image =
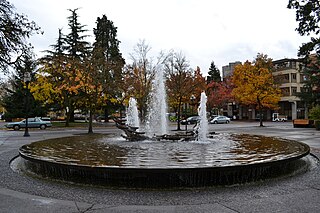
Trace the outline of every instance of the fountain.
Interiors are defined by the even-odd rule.
[[[152,89],[150,97],[150,101],[148,113],[146,121],[146,125],[145,129],[148,136],[153,136],[154,134],[158,135],[162,135],[167,133],[167,128],[168,124],[166,115],[167,111],[167,107],[165,85],[164,80],[163,71],[159,65],[156,70],[155,74],[155,78],[153,81],[152,85]]]
[[[117,127],[125,132],[124,138],[99,135],[76,136],[67,138],[54,139],[36,142],[22,146],[19,151],[21,168],[26,172],[56,179],[83,183],[122,187],[161,188],[184,187],[198,187],[239,184],[292,174],[298,171],[307,170],[308,164],[305,158],[310,152],[309,146],[300,142],[268,137],[252,135],[224,134],[216,134],[207,138],[208,124],[206,116],[206,96],[204,91],[201,95],[200,105],[198,110],[201,120],[193,134],[177,134],[173,135],[167,134],[165,93],[162,72],[157,72],[153,87],[153,96],[151,100],[146,132],[137,131],[139,125],[132,118],[136,113],[136,109],[128,109],[128,115],[127,124],[116,120]],[[134,99],[131,99],[129,108],[134,108]]]
[[[198,114],[200,117],[201,118],[199,123],[197,127],[197,140],[203,142],[207,142],[208,125],[207,114],[206,106],[207,102],[207,97],[205,93],[206,92],[202,92],[201,94],[200,103],[198,110]]]
[[[127,110],[126,119],[126,125],[134,127],[140,128],[140,124],[138,111],[136,99],[130,96],[129,103]]]

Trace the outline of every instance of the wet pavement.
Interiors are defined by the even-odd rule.
[[[17,156],[19,147],[30,142],[53,138],[69,136],[86,133],[87,129],[81,128],[68,129],[60,128],[53,128],[46,130],[30,130],[30,137],[23,137],[23,131],[10,131],[0,128],[0,212],[232,212],[320,212],[320,172],[319,163],[315,160],[310,171],[290,177],[283,178],[227,187],[215,187],[162,190],[149,190],[106,188],[90,186],[84,186],[68,183],[39,179],[18,173],[10,168],[10,162]],[[281,123],[265,122],[265,127],[259,127],[257,122],[236,122],[228,124],[215,124],[209,125],[209,130],[219,133],[227,132],[253,134],[285,138],[306,143],[311,147],[311,153],[316,157],[320,158],[320,132],[312,128],[294,128],[290,122]],[[120,131],[111,125],[106,127],[93,129],[95,132],[121,135]],[[176,128],[172,124],[171,129]]]

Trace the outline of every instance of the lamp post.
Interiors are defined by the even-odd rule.
[[[193,94],[192,94],[190,98],[191,103],[192,107],[192,114],[194,114],[194,102],[196,98]]]
[[[185,110],[184,108],[185,112],[185,131],[187,135],[188,127],[187,114],[187,105],[185,102],[184,106]]]
[[[28,131],[28,89],[29,91],[28,86],[31,80],[31,76],[29,72],[25,72],[24,75],[24,81],[26,85],[26,90],[25,99],[26,97],[25,106],[25,110],[26,116],[25,114],[26,120],[26,124],[25,128],[24,137],[26,137],[30,136],[29,132]]]

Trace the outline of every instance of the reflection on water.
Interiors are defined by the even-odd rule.
[[[133,142],[124,141],[117,138],[111,138],[107,136],[98,135],[90,136],[78,136],[47,140],[32,143],[21,147],[20,152],[24,155],[43,160],[55,162],[79,165],[106,167],[145,168],[184,168],[240,165],[272,161],[289,158],[300,155],[308,151],[308,146],[294,141],[261,136],[219,134],[205,143],[199,142],[145,141]]]

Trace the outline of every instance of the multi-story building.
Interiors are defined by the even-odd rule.
[[[239,61],[235,61],[237,62],[230,62],[229,64],[222,67],[222,76],[224,80],[225,78],[233,75],[233,72],[236,65],[243,64]]]
[[[302,63],[300,59],[286,59],[282,59],[273,61],[274,67],[273,74],[276,85],[277,83],[282,92],[282,96],[279,104],[279,108],[277,111],[282,115],[286,115],[288,119],[307,118],[307,109],[304,102],[301,101],[299,97],[295,96],[297,92],[301,92],[303,88],[303,84],[305,77],[302,72]],[[225,115],[232,116],[236,115],[240,119],[257,119],[257,113],[255,109],[249,106],[238,106],[234,103],[230,103],[225,106],[224,113]],[[233,75],[234,67],[237,65],[242,63],[238,61],[222,67],[223,73],[223,78]],[[264,118],[271,121],[272,114],[274,111],[270,110],[264,111]]]
[[[297,92],[301,92],[303,88],[303,84],[305,77],[302,72],[302,63],[300,59],[288,59],[286,58],[274,61],[273,60],[274,68],[273,74],[274,78],[276,84],[277,83],[282,92],[282,96],[279,105],[279,113],[288,116],[288,119],[305,118],[307,117],[307,110],[304,102],[301,101],[299,97],[295,96]]]

